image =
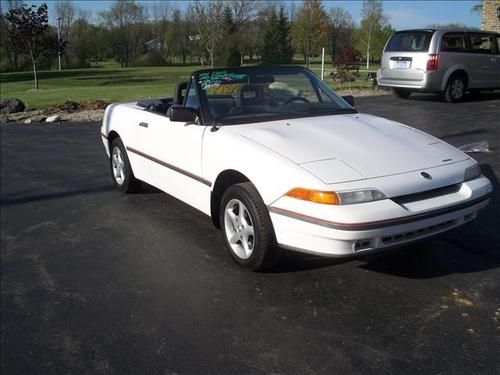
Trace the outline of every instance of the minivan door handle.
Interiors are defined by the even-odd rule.
[[[142,127],[148,128],[149,124],[145,122],[140,122],[138,125]]]

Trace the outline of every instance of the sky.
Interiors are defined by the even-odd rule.
[[[425,27],[430,24],[436,24],[459,23],[472,27],[480,27],[480,15],[477,13],[472,13],[471,8],[480,1],[478,0],[385,0],[383,3],[385,14],[389,16],[390,22],[394,28],[398,29]],[[335,1],[323,0],[323,4],[326,9],[333,7],[341,7],[348,11],[358,24],[361,18],[360,14],[362,1],[352,0]],[[100,12],[110,8],[114,1],[102,0],[74,0],[75,5],[80,8],[91,11],[95,17]],[[48,5],[50,22],[55,23],[52,10],[57,0],[45,0]],[[170,1],[172,5],[184,9],[189,3],[189,1]],[[27,4],[40,4],[45,1],[33,1],[25,0]],[[156,1],[139,1],[146,4],[154,3]],[[302,1],[296,1],[297,7]],[[285,3],[290,3],[293,1],[289,0]]]

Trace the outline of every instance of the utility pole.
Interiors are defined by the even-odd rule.
[[[57,19],[58,25],[57,29],[58,35],[58,70],[61,71],[61,49],[60,51],[61,45],[61,17],[58,17]]]
[[[321,80],[324,80],[324,70],[325,54],[325,49],[323,46],[322,50],[322,54],[321,67]]]

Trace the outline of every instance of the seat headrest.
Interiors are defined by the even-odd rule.
[[[262,104],[264,100],[264,95],[263,90],[261,85],[250,84],[246,84],[241,86],[237,94],[236,102],[238,106],[245,105],[255,105]]]

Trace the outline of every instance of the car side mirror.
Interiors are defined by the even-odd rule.
[[[167,114],[171,121],[175,122],[194,123],[198,120],[198,114],[196,109],[188,107],[185,107],[181,105],[173,105],[168,110]]]
[[[343,99],[349,104],[353,107],[355,106],[355,101],[354,96],[350,95],[345,95],[347,96],[342,96]]]

